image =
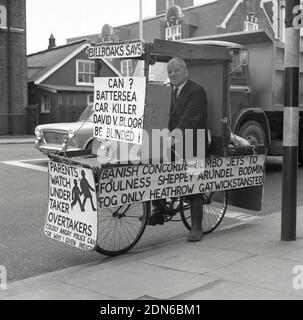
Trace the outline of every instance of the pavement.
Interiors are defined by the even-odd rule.
[[[281,230],[281,213],[271,214],[252,221],[214,232],[204,237],[202,241],[195,243],[187,243],[185,236],[158,246],[138,249],[134,248],[125,255],[106,259],[101,262],[96,262],[69,268],[7,284],[7,290],[0,290],[0,299],[12,300],[147,300],[303,300],[303,207],[299,207],[297,213],[297,241],[280,242]]]
[[[185,236],[162,244],[138,249],[134,248],[125,255],[60,270],[15,282],[7,283],[7,288],[0,287],[0,300],[7,300],[299,300],[303,299],[303,207],[297,207],[297,236],[295,241],[281,241],[281,213],[279,212],[225,227],[205,236],[202,241],[194,243],[188,243]],[[33,141],[33,137],[1,137],[0,143],[25,143],[29,141]]]
[[[34,143],[35,139],[35,137],[31,135],[19,136],[15,136],[11,135],[13,136],[0,136],[0,145],[3,144],[12,144],[29,143]]]

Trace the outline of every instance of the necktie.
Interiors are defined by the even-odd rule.
[[[172,116],[175,109],[176,109],[177,99],[178,88],[174,88],[171,93],[171,101],[170,108],[169,125],[169,130],[172,130],[171,126]]]
[[[178,87],[176,88],[174,88],[174,93],[173,91],[175,102],[177,100],[178,94]]]
[[[177,101],[178,88],[174,88],[172,94],[172,102],[171,100],[172,104],[172,108],[171,111],[173,111],[175,109]]]

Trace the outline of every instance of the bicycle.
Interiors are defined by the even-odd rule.
[[[135,246],[143,234],[145,230],[151,210],[151,201],[140,202],[117,207],[98,209],[98,235],[96,249],[97,252],[108,256],[117,256],[125,253]],[[214,192],[203,193],[203,233],[207,234],[215,230],[220,224],[224,217],[227,208],[228,196],[226,190]],[[190,204],[186,197],[178,198],[170,198],[166,199],[166,204],[164,210],[164,222],[175,221],[181,221],[189,231],[191,229],[190,216]],[[178,218],[178,212],[181,216]]]

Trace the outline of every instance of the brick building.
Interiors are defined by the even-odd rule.
[[[87,105],[93,103],[93,78],[95,74],[95,65],[94,61],[88,59],[86,51],[90,43],[84,39],[56,47],[55,38],[52,34],[49,39],[49,45],[48,49],[28,55],[27,60],[28,103],[28,133],[33,134],[35,126],[39,124],[58,122],[65,122],[76,121]],[[113,66],[103,59],[101,62],[101,75],[109,77],[121,75]]]
[[[27,92],[26,69],[26,0],[0,0],[0,135],[22,134],[26,133],[27,127]]]
[[[189,38],[204,37],[244,31],[251,32],[249,31],[265,30],[268,35],[275,39],[284,41],[285,0],[210,0],[203,4],[194,6],[194,0],[156,0],[156,16],[149,18],[143,20],[143,33],[145,41],[152,41],[156,39],[177,40]],[[139,35],[139,21],[136,22],[111,28],[107,25],[100,33],[67,39],[67,42],[79,40],[85,38],[95,43],[104,41],[104,30],[111,30],[110,33],[111,40],[119,40],[138,39]],[[114,65],[120,69],[122,74],[126,76],[132,75],[135,68],[132,60],[119,61],[120,66]]]

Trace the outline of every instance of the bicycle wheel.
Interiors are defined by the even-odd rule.
[[[124,254],[134,246],[140,239],[145,229],[150,209],[150,202],[141,202],[137,203],[129,204],[117,207],[100,209],[98,211],[98,233],[96,251],[107,256],[114,256]]]
[[[223,219],[227,208],[228,198],[226,189],[223,191],[211,192],[207,193],[203,193],[203,218],[202,223],[203,229],[203,233],[207,234],[215,230],[219,225]],[[185,226],[189,230],[191,230],[190,202],[183,198],[181,199],[180,212],[181,218]]]

